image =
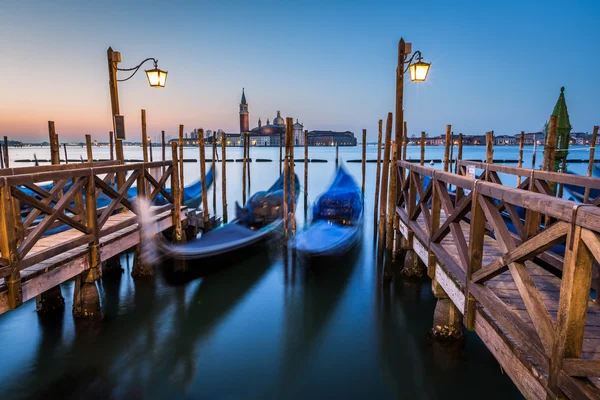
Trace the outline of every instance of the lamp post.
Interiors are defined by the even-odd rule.
[[[411,80],[417,82],[422,82],[426,80],[431,63],[422,62],[422,55],[420,51],[416,51],[412,54],[412,43],[406,43],[402,37],[398,45],[398,63],[396,73],[396,103],[395,112],[396,116],[395,133],[396,150],[399,155],[401,149],[402,131],[404,123],[403,110],[403,98],[404,74],[409,70]]]
[[[124,162],[124,158],[122,138],[117,137],[117,129],[115,120],[115,116],[120,115],[117,82],[126,81],[130,79],[138,72],[142,65],[148,61],[154,61],[154,69],[145,70],[150,86],[156,88],[160,88],[164,87],[166,83],[167,71],[160,70],[158,67],[158,60],[152,58],[148,58],[144,60],[135,67],[125,69],[117,67],[121,60],[120,52],[113,51],[110,46],[107,51],[108,68],[109,76],[109,85],[111,101],[113,128],[115,135],[115,144],[117,160]],[[131,72],[131,75],[124,79],[117,79],[117,71],[122,71]],[[124,175],[121,173],[117,173],[117,186],[120,188],[124,183]]]

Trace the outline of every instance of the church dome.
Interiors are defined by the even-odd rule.
[[[285,125],[285,122],[283,118],[281,117],[280,112],[281,111],[277,111],[277,116],[273,121],[273,125],[277,125],[282,126],[280,125]]]

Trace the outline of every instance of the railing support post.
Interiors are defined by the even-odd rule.
[[[11,310],[23,304],[22,295],[21,277],[18,268],[18,256],[17,239],[15,230],[17,215],[20,219],[20,215],[14,214],[14,203],[9,184],[5,178],[0,191],[0,248],[2,257],[8,261],[11,273],[5,280],[8,291],[8,303]]]
[[[177,143],[173,142],[171,143],[172,151],[172,159],[173,171],[171,177],[171,191],[174,202],[173,207],[172,219],[173,229],[173,243],[180,243],[184,241],[181,219],[181,212],[182,196],[180,192],[179,171],[179,165],[177,151]]]
[[[476,300],[470,293],[469,286],[472,285],[471,278],[473,274],[482,268],[484,243],[485,227],[486,220],[485,215],[481,206],[479,196],[477,190],[477,182],[476,180],[472,194],[469,245],[469,262],[467,267],[465,291],[465,296],[464,323],[468,330],[474,330],[475,324]]]
[[[573,226],[567,236],[565,258],[560,290],[560,296],[556,321],[555,338],[550,362],[549,387],[555,394],[560,393],[557,384],[561,371],[563,358],[580,358],[582,352],[584,332],[586,321],[594,258],[592,254],[585,244],[586,235],[597,236],[594,232],[585,230],[575,225],[576,221],[572,221]],[[598,238],[594,236],[591,240],[596,243]]]

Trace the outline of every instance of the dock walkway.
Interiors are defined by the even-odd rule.
[[[537,399],[565,395],[570,398],[599,398],[600,394],[600,308],[590,297],[594,264],[600,260],[600,210],[592,199],[592,204],[584,205],[553,197],[553,185],[569,184],[595,189],[600,188],[599,179],[465,161],[458,163],[463,176],[469,163],[477,168],[479,180],[401,161],[398,163],[399,191],[396,211],[399,217],[399,230],[406,248],[415,252],[427,267],[434,294],[441,299],[448,298],[462,315],[465,327],[476,332],[525,397]],[[499,174],[521,176],[523,180],[517,189],[502,185]]]
[[[176,148],[171,161],[129,164],[117,162],[100,162],[31,167],[0,170],[0,314],[17,307],[26,301],[41,296],[69,279],[78,278],[82,284],[91,284],[101,277],[103,263],[125,251],[133,248],[141,242],[140,220],[137,214],[137,200],[142,198],[153,204],[160,199],[159,205],[152,205],[144,222],[150,231],[156,233],[172,230],[176,240],[182,238],[182,230],[187,221],[187,209],[182,203]],[[132,198],[128,193],[135,183],[137,196]],[[166,187],[168,180],[171,185],[170,192]]]

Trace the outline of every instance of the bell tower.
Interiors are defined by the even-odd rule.
[[[249,115],[248,106],[245,95],[244,89],[243,89],[240,106],[240,133],[248,132],[249,130]]]

